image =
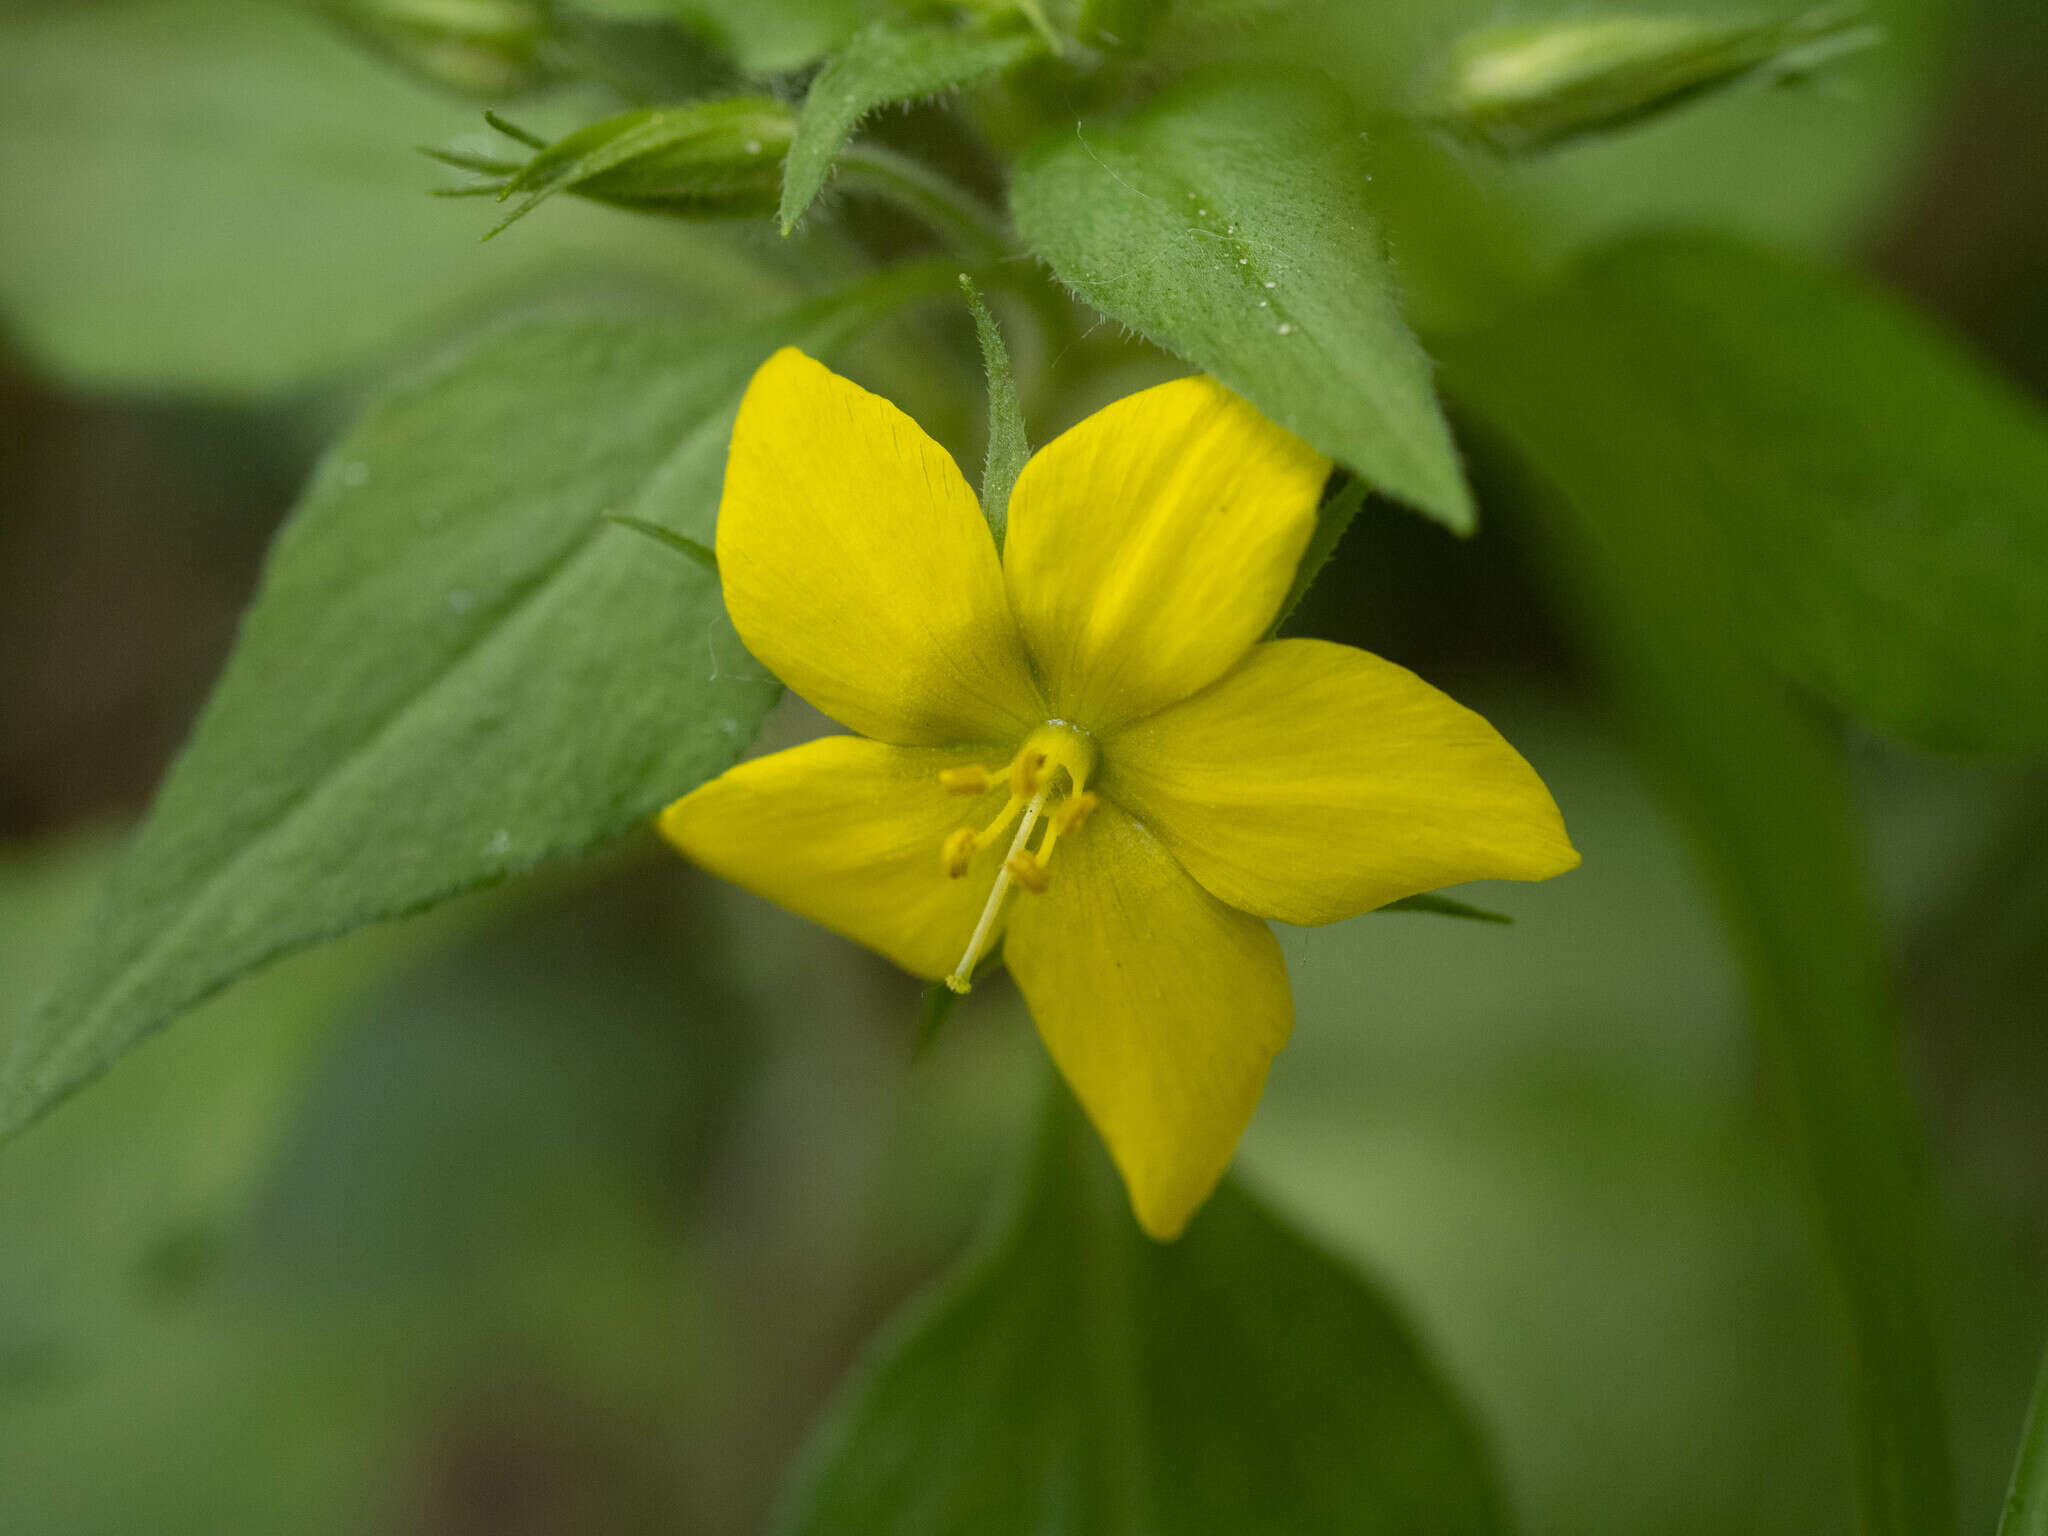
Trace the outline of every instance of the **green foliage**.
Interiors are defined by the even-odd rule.
[[[1843,749],[1834,732],[1741,654],[1716,607],[1651,561],[1655,504],[1573,498],[1568,532],[1557,530],[1559,574],[1642,748],[1688,825],[1745,963],[1757,1037],[1788,1107],[1850,1339],[1845,1361],[1853,1407],[1862,1529],[1883,1536],[1938,1536],[1952,1528],[1954,1494],[1934,1301],[1926,1156],[1903,1071],[1903,1030],[1861,856]]]
[[[1177,1244],[1152,1244],[1138,1232],[1107,1162],[1064,1088],[1054,1084],[1036,1155],[1006,1223],[989,1244],[885,1334],[814,1438],[778,1530],[785,1536],[880,1530],[908,1536],[1231,1532],[1294,1533],[1483,1533],[1506,1529],[1483,1450],[1463,1411],[1392,1310],[1365,1282],[1290,1229],[1239,1186],[1226,1183]]]
[[[475,129],[474,107],[434,97],[363,56],[316,15],[262,0],[139,0],[0,12],[0,200],[17,213],[0,221],[0,305],[21,346],[63,378],[97,389],[183,389],[237,396],[302,387],[403,350],[421,350],[456,328],[540,292],[624,290],[698,301],[744,317],[762,314],[787,293],[786,282],[705,235],[579,206],[481,258],[469,223],[421,195],[427,182],[412,145],[448,142]]]
[[[304,6],[443,93],[529,96],[510,158],[454,107],[371,70],[306,15],[249,0],[0,7],[0,303],[34,359],[98,388],[293,389],[448,332],[535,289],[689,303],[718,323],[556,317],[507,325],[383,394],[328,457],[283,535],[222,683],[51,993],[26,1011],[17,972],[53,929],[0,874],[0,1136],[27,1122],[175,1014],[278,957],[614,840],[745,751],[780,689],[744,652],[720,608],[711,526],[734,403],[752,368],[783,340],[823,353],[910,300],[967,288],[989,394],[982,496],[997,542],[1027,444],[1017,376],[1051,422],[1162,366],[1063,301],[1030,258],[1103,318],[1217,376],[1338,461],[1283,621],[1376,491],[1469,534],[1475,506],[1408,309],[1443,356],[1488,485],[1537,508],[1552,580],[1690,831],[1740,957],[1841,1312],[1861,1518],[1876,1536],[1942,1536],[1953,1498],[1926,1164],[1839,725],[1801,692],[1915,744],[1993,755],[2048,752],[2048,442],[2039,414],[1895,302],[1729,240],[1653,234],[1574,259],[1594,231],[1721,220],[1811,246],[1837,242],[1899,171],[1944,25],[1937,0],[1873,0],[1894,47],[1854,61],[1861,98],[1724,89],[1796,78],[1874,35],[1844,6],[1770,20],[1707,0],[1590,16],[1570,0],[1382,5],[1182,0],[319,0]],[[1531,897],[1481,968],[1424,923],[1285,936],[1305,1021],[1379,1014],[1336,1044],[1306,1026],[1273,1081],[1322,1132],[1262,1115],[1249,1156],[1326,1136],[1290,1198],[1397,1276],[1489,1402],[1535,1530],[1652,1528],[1762,1509],[1805,1531],[1846,1482],[1835,1417],[1817,1410],[1819,1347],[1747,1061],[1717,1036],[1659,1080],[1645,995],[1723,1024],[1732,1001],[1698,932],[1656,935],[1656,902],[1684,873],[1638,857],[1650,813],[1603,823],[1618,775],[1566,805],[1608,920],[1568,983]],[[873,1351],[812,1444],[784,1533],[1499,1531],[1504,1519],[1476,1430],[1378,1294],[1229,1183],[1177,1246],[1143,1241],[1093,1135],[1061,1089],[1006,1225]],[[331,1425],[352,1339],[404,1354],[389,1307],[482,1357],[553,1305],[598,1338],[647,1438],[671,1434],[654,1381],[780,1424],[786,1411],[643,1341],[673,1319],[677,1210],[753,1058],[718,966],[673,968],[702,912],[620,944],[616,911],[587,934],[542,926],[465,957],[365,1033],[384,1066],[325,1084],[269,1218],[269,1271],[333,1277],[358,1313],[298,1311],[282,1362],[237,1401],[268,1433],[198,1447],[222,1468],[281,1462],[302,1449],[266,1392]],[[193,1039],[0,1163],[0,1397],[69,1390],[89,1334],[128,1338],[133,1306],[199,1293],[252,1200],[347,980],[412,944],[413,927],[367,935],[222,1000],[218,1040]],[[191,1363],[46,1408],[0,1458],[0,1507],[59,1510],[54,1529],[222,1529],[221,1512],[154,1507],[192,1443],[182,1414],[277,1340],[221,1310]],[[960,326],[908,322],[861,361],[911,360],[890,392],[952,447],[972,437],[973,359]],[[878,998],[872,1046],[900,1065],[903,992],[757,945],[756,913],[719,952],[806,1021],[835,989]],[[1447,1089],[1420,1109],[1360,1097],[1391,1012],[1434,1045],[1466,981],[1491,998],[1464,1054],[1426,1058]],[[1633,1433],[1670,1402],[1752,1451],[1797,1418],[1799,1488],[1713,1492],[1687,1429]],[[419,183],[418,142],[523,214],[561,190],[581,198],[486,254]],[[151,1414],[158,1466],[75,1496],[38,1466]],[[1792,1348],[1722,1376],[1708,1325],[1757,1270]],[[2047,1410],[2035,1402],[2001,1536],[2048,1533]],[[875,110],[972,87],[926,144],[851,142]],[[945,1027],[959,995],[935,986],[919,1004],[920,1074],[999,1036]],[[852,1205],[851,1154],[785,1212],[784,1254]],[[850,206],[802,244],[779,245],[838,171],[840,189],[888,197],[925,228]],[[1602,1192],[1575,1228],[1613,1262],[1543,1262],[1560,1248],[1558,1170]],[[812,1144],[849,1074],[833,1071],[758,1144]],[[317,1467],[286,1493],[342,1530],[373,1522]],[[749,244],[616,213],[760,218]],[[1613,985],[1615,1052],[1580,1037],[1583,993]],[[485,1252],[522,1301],[463,1318]],[[928,1242],[846,1288],[862,1307],[938,1250]],[[1506,915],[1432,893],[1384,909],[1504,924]],[[992,1145],[1000,1091],[944,1112]],[[761,324],[761,314],[879,265],[865,286]],[[1011,354],[974,281],[1018,295]],[[1574,1378],[1596,1402],[1558,1402],[1559,1362],[1602,1352]],[[1688,1198],[1713,1210],[1677,1241],[1655,1224]],[[998,990],[989,1015],[1030,1045],[1017,999]],[[1496,1163],[1419,1172],[1453,1142]],[[1634,1182],[1644,1146],[1673,1158],[1664,1183]],[[972,192],[1008,183],[1014,226]],[[918,260],[935,235],[975,270]],[[1411,90],[1451,48],[1429,103]]]
[[[221,1260],[259,1193],[264,1175],[348,1003],[379,979],[460,930],[468,918],[452,912],[438,922],[380,930],[310,955],[213,1004],[150,1056],[147,1071],[125,1074],[0,1157],[0,1418],[20,1414],[43,1392],[93,1375],[184,1302],[201,1275]],[[117,838],[98,835],[0,866],[0,1039],[21,1022],[68,938],[85,919],[119,849]],[[0,1489],[10,1489],[19,1469],[0,1454]],[[27,1513],[0,1494],[0,1522]]]
[[[303,946],[611,840],[730,763],[750,741],[780,688],[746,656],[724,617],[715,576],[616,536],[602,516],[613,509],[702,538],[713,514],[731,412],[751,371],[780,340],[822,349],[869,320],[896,290],[890,286],[819,304],[768,328],[712,337],[670,326],[551,320],[513,327],[387,394],[329,455],[274,554],[235,655],[64,979],[0,1059],[0,1133],[18,1126],[95,1074],[147,1031],[256,966]]]
[[[1019,230],[1061,281],[1101,312],[1205,369],[1369,483],[1461,533],[1473,528],[1473,504],[1431,383],[1429,363],[1404,323],[1376,221],[1364,201],[1369,174],[1356,125],[1342,97],[1320,76],[1236,71],[1175,86],[1124,123],[1080,123],[1028,156],[1017,170],[1011,199]]]
[[[623,879],[616,859],[604,873],[531,882],[294,958],[213,1003],[0,1155],[0,1529],[56,1536],[128,1531],[177,1536],[268,1530],[306,1536],[434,1527],[441,1445],[491,1443],[505,1406],[543,1389],[588,1405],[604,1453],[578,1474],[575,1511],[541,1530],[644,1531],[650,1492],[631,1418],[608,1422],[614,1400],[643,1415],[659,1393],[662,1452],[671,1455],[678,1422],[702,1432],[701,1375],[731,1368],[718,1332],[744,1320],[704,1281],[697,1223],[680,1220],[754,1065],[747,1020],[697,933],[704,916],[677,870]],[[11,861],[0,861],[0,924],[40,894],[54,933],[85,899],[30,889]],[[11,926],[0,939],[0,1032],[35,969]]]
[[[1429,113],[1442,125],[1498,153],[1520,154],[1549,149],[1584,136],[1621,129],[1733,83],[1780,82],[1806,74],[1837,55],[1876,44],[1882,33],[1863,18],[1860,0],[1849,0],[1786,19],[1761,20],[1684,15],[1625,15],[1567,18],[1486,28],[1459,38]]]
[[[1633,578],[1697,603],[1738,646],[1871,724],[1927,746],[1978,751],[2039,751],[2048,745],[2048,432],[2039,414],[1923,320],[1853,283],[1724,241],[1662,237],[1626,243],[1589,260],[1561,289],[1491,332],[1442,344],[1450,379],[1592,520],[1603,543],[1626,544]]]
[[[943,93],[994,75],[1045,51],[1047,41],[1014,10],[1006,14],[968,16],[954,20],[879,21],[858,34],[822,68],[806,95],[785,170],[779,216],[783,233],[790,233],[822,191],[836,161],[861,119],[880,107]]]
[[[1031,452],[1014,374],[1000,328],[970,277],[963,274],[961,280],[975,323],[978,343],[982,354],[988,394],[987,437],[980,501],[999,551],[1003,546],[1010,494]]]

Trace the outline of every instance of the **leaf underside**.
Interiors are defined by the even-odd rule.
[[[1063,283],[1100,312],[1203,368],[1369,484],[1463,534],[1474,527],[1474,504],[1433,385],[1429,361],[1403,319],[1378,225],[1363,199],[1370,175],[1347,101],[1321,76],[1237,70],[1227,77],[1207,74],[1170,90],[1123,123],[1079,123],[1025,158],[1014,177],[1011,202],[1020,233]]]
[[[1449,382],[1589,517],[1599,540],[1631,564],[1636,578],[1700,604],[1741,650],[1876,727],[1935,749],[2032,753],[2048,749],[2048,469],[2048,425],[2041,413],[1917,316],[1852,282],[1728,240],[1664,236],[1628,241],[1596,255],[1556,292],[1491,332],[1443,344]]]
[[[1257,1531],[1267,1536],[1480,1535],[1506,1528],[1485,1456],[1470,1423],[1398,1317],[1362,1279],[1303,1239],[1234,1182],[1226,1181],[1178,1242],[1159,1245],[1140,1234],[1094,1134],[1060,1084],[1052,1084],[1053,1105],[1023,1191],[998,1237],[883,1334],[809,1444],[778,1536],[886,1530],[932,1536],[1168,1536]]]
[[[251,969],[294,950],[612,840],[737,758],[780,691],[732,634],[714,574],[612,529],[610,510],[703,544],[709,539],[732,413],[752,369],[783,340],[825,349],[867,316],[830,300],[773,325],[711,338],[674,325],[561,319],[517,323],[385,395],[327,456],[274,549],[236,650],[61,981],[0,1055],[0,1134],[16,1128],[96,1074],[146,1033]]]
[[[793,229],[823,189],[839,156],[863,117],[884,106],[923,98],[974,83],[1044,51],[1044,39],[1025,26],[993,30],[984,24],[959,27],[880,20],[858,34],[819,71],[806,96],[785,165],[779,220],[785,235]]]

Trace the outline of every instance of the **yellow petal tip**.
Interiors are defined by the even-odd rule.
[[[690,801],[694,798],[694,792],[672,802],[661,810],[655,818],[655,826],[660,835],[679,851],[688,852],[685,837],[685,825]]]
[[[1138,1204],[1134,1196],[1132,1206],[1133,1214],[1140,1228],[1149,1239],[1162,1244],[1177,1241],[1183,1234],[1194,1213],[1193,1209],[1182,1211],[1152,1211]]]

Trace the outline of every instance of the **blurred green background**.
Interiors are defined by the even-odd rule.
[[[917,987],[867,955],[686,869],[648,842],[294,959],[208,1005],[0,1153],[0,1530],[15,1532],[747,1532],[759,1529],[782,1467],[864,1336],[965,1244],[1030,1119],[1038,1048],[1007,983],[975,996],[928,1055],[911,1059]],[[1301,627],[1386,653],[1484,711],[1545,774],[1587,859],[1566,881],[1474,893],[1518,920],[1506,930],[1396,915],[1285,935],[1300,1017],[1240,1160],[1251,1183],[1388,1288],[1479,1415],[1527,1532],[1838,1532],[1851,1509],[1835,1334],[1769,1072],[1755,1059],[1737,976],[1692,861],[1559,628],[1510,513],[1470,545],[1374,504],[1310,600]],[[378,379],[510,308],[582,302],[756,314],[855,260],[847,231],[662,225],[562,200],[486,248],[475,206],[430,203],[414,143],[475,139],[475,109],[431,95],[291,7],[252,0],[0,4],[0,1032],[46,980],[229,645],[265,543],[322,444]],[[1458,197],[1517,220],[1552,255],[1637,224],[1710,221],[1860,263],[1929,304],[2037,393],[2048,383],[2048,17],[2027,0],[1967,6],[1881,5],[1891,42],[1823,91],[1737,95],[1514,173],[1390,146],[1385,194],[1396,254],[1423,310],[1455,315],[1474,259],[1441,216],[1403,245],[1402,199]],[[1951,764],[1871,738],[1858,744],[1859,782],[1943,1193],[1941,1262],[1965,1529],[1990,1528],[2048,1317],[2048,1031],[2048,785],[2021,771]],[[1371,107],[1404,91],[1456,27],[1498,8],[1462,3],[1314,6],[1258,46],[1315,56]],[[858,373],[900,397],[969,462],[977,411],[918,370],[902,329],[864,349]],[[1051,429],[1159,369],[1156,356],[1102,338],[1048,365]],[[970,356],[959,315],[918,319],[915,342]],[[764,747],[817,728],[791,704]],[[569,98],[524,114],[567,124],[586,114]],[[935,108],[888,126],[914,140]]]

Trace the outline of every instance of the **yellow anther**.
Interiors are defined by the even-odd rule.
[[[1052,834],[1062,834],[1080,830],[1097,807],[1097,798],[1092,792],[1081,791],[1066,801],[1055,815],[1052,825]]]
[[[1012,796],[1021,801],[1029,800],[1040,788],[1040,773],[1047,760],[1047,752],[1033,748],[1028,748],[1018,754],[1011,767],[1010,780]]]
[[[1004,862],[998,869],[987,899],[961,959],[945,983],[962,994],[970,988],[974,969],[997,933],[1010,888],[1014,885],[1036,894],[1049,888],[1046,864],[1061,833],[1080,826],[1095,807],[1095,797],[1083,789],[1097,762],[1093,740],[1072,725],[1050,721],[1035,730],[1005,770],[1011,791],[1001,812],[978,833],[963,827],[948,835],[942,849],[948,873],[961,875],[976,852],[994,845],[1015,825]],[[942,772],[942,787],[966,794],[995,786],[986,779],[977,779],[972,769]],[[1041,846],[1035,853],[1028,847],[1033,834],[1042,830]]]
[[[1047,830],[1035,857],[1036,864],[1043,876],[1044,868],[1050,861],[1060,837],[1064,834],[1073,832],[1085,824],[1096,807],[1097,799],[1091,792],[1081,791],[1068,798],[1049,818]]]
[[[1043,894],[1049,887],[1049,877],[1038,857],[1028,850],[1020,849],[1009,854],[1005,861],[1005,867],[1019,886],[1033,894]]]
[[[965,796],[978,796],[987,792],[990,787],[990,778],[987,768],[977,765],[942,770],[939,775],[941,786],[948,793]]]

